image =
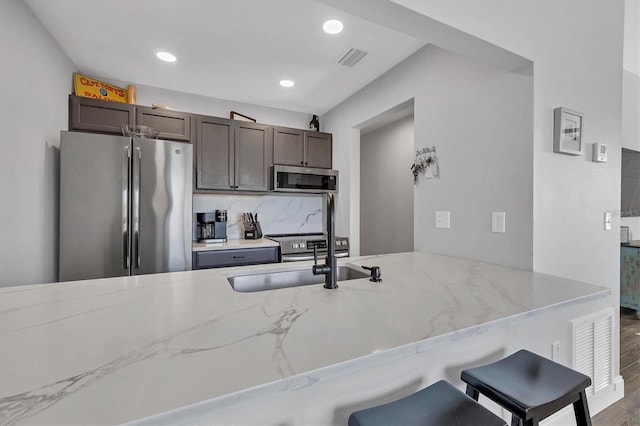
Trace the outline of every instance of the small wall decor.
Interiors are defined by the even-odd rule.
[[[430,178],[437,177],[439,173],[438,159],[436,153],[436,146],[431,147],[427,147],[416,151],[415,157],[415,161],[411,167],[414,180],[414,184],[416,184],[420,174],[424,174],[426,179]]]
[[[309,129],[313,131],[319,131],[319,118],[317,115],[313,115],[312,119],[309,124]]]
[[[553,148],[554,152],[572,155],[582,155],[583,114],[579,112],[562,107],[559,107],[554,109],[554,133]]]
[[[235,120],[245,121],[252,122],[256,122],[256,119],[247,116],[239,113],[235,111],[230,111],[230,119]]]

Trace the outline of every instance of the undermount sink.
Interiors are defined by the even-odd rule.
[[[261,273],[249,275],[242,275],[228,278],[232,288],[237,292],[253,292],[317,284],[321,284],[325,282],[325,275],[313,275],[310,267],[306,269]],[[355,268],[347,266],[339,266],[337,273],[337,281],[342,281],[365,278],[369,277],[369,274]]]

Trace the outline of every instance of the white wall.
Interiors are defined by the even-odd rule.
[[[57,276],[58,256],[59,131],[68,125],[68,96],[72,87],[72,73],[76,71],[75,67],[22,0],[1,0],[0,6],[0,126],[2,133],[0,169],[0,286],[54,281]]]
[[[480,2],[464,2],[395,0],[399,3],[534,61],[534,269],[540,271],[610,286],[617,285],[617,232],[604,232],[603,215],[605,210],[619,211],[620,203],[621,75],[622,57],[623,1],[575,0],[555,1],[551,0],[514,2],[495,0]],[[605,164],[592,163],[588,155],[573,157],[552,153],[553,109],[558,106],[574,108],[585,114],[584,138],[587,151],[594,140],[611,145],[609,162]],[[562,41],[571,39],[570,49]],[[614,224],[614,230],[620,221],[616,218]],[[569,26],[567,16],[572,18]]]
[[[135,83],[136,89],[136,105],[152,106],[152,103],[166,105],[176,110],[218,117],[229,118],[230,111],[235,111],[255,119],[260,123],[296,128],[307,129],[312,118],[311,114],[261,106],[229,100],[208,97],[195,94],[180,92]],[[102,78],[98,76],[97,78],[122,87],[127,87],[128,82]]]
[[[421,179],[415,187],[414,210],[414,245],[416,249],[453,255],[528,269],[532,268],[532,86],[530,75],[510,73],[467,59],[429,44],[323,116],[327,130],[334,134],[334,166],[341,171],[341,188],[338,201],[338,233],[348,232],[354,246],[359,242],[359,159],[360,135],[355,126],[411,98],[415,98],[415,149],[436,145],[440,169],[440,178],[428,180]],[[506,211],[507,234],[491,233],[490,221],[491,211]],[[451,214],[451,229],[434,229],[434,212],[438,210],[449,210]],[[410,175],[409,162],[405,172]]]
[[[640,151],[640,76],[623,68],[622,119],[622,128],[621,133],[622,147],[638,151]],[[631,240],[640,240],[640,217],[622,217],[620,220],[620,226],[629,226],[630,236]]]
[[[622,64],[624,1],[578,0],[529,0],[516,2],[501,0],[469,2],[394,0],[398,3],[534,61],[534,206],[533,269],[537,271],[611,287],[613,306],[616,310],[619,297],[619,237],[621,128],[622,114]],[[575,157],[552,153],[553,109],[559,105],[584,112],[584,139],[586,150],[584,155]],[[608,163],[594,163],[590,161],[591,144],[596,141],[608,144],[610,154]],[[603,216],[605,211],[613,211],[613,231],[604,231]],[[618,372],[618,352],[612,358]]]
[[[370,132],[363,131],[361,135],[360,156],[360,255],[395,253],[413,251],[414,247],[413,233],[414,211],[413,177],[407,171],[407,164],[412,164],[414,157],[414,116],[410,115]]]

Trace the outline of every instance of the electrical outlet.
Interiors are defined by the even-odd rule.
[[[607,230],[611,230],[612,228],[612,214],[610,211],[606,211],[604,214],[604,229]]]
[[[492,212],[491,216],[492,224],[492,232],[497,233],[506,233],[506,226],[505,222],[506,218],[506,212]]]
[[[435,227],[438,228],[446,228],[446,229],[450,228],[450,211],[436,211],[435,214]]]
[[[554,361],[558,361],[560,357],[560,342],[558,341],[553,343],[552,344],[552,360]]]

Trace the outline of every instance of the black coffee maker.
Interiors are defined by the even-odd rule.
[[[223,242],[227,241],[227,210],[216,210],[215,213],[210,212],[204,213],[197,213],[197,228],[198,242],[205,243],[210,243]]]

